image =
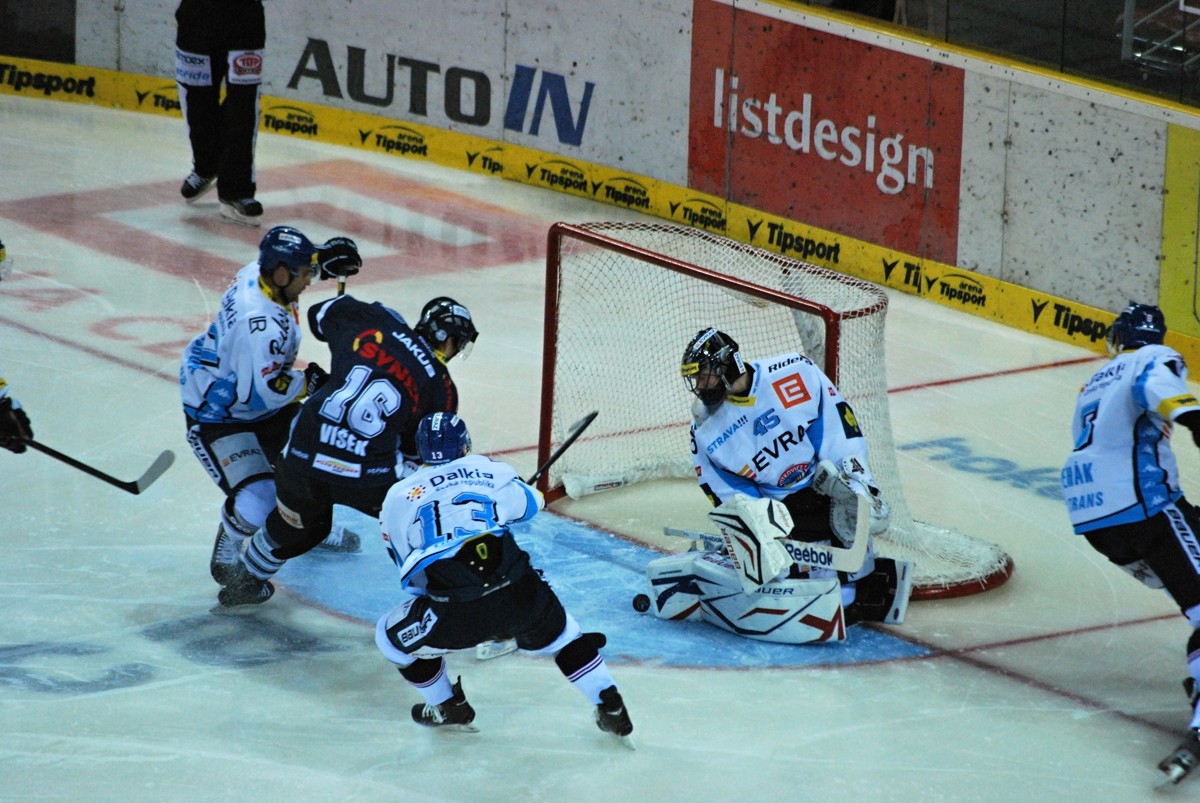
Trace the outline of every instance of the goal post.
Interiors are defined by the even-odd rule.
[[[678,373],[683,348],[699,330],[712,325],[734,337],[748,360],[799,350],[822,366],[852,407],[868,441],[871,468],[892,511],[890,530],[876,541],[880,554],[915,561],[914,599],[954,597],[980,592],[1002,584],[1012,572],[1012,559],[995,543],[912,519],[901,485],[887,397],[884,328],[889,298],[879,286],[693,228],[654,222],[602,222],[574,225],[555,223],[548,233],[539,465],[570,435],[570,427],[591,409],[601,413],[591,427],[538,481],[549,501],[568,495],[576,498],[663,476],[695,479],[688,434],[692,397]]]

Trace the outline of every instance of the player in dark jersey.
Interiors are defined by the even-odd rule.
[[[387,492],[415,453],[415,429],[425,415],[436,412],[457,413],[458,393],[445,365],[455,356],[466,356],[478,334],[468,309],[450,298],[438,297],[426,304],[416,325],[410,327],[399,313],[379,303],[366,303],[349,296],[340,296],[310,308],[308,315],[312,335],[331,346],[330,380],[303,405],[276,472],[277,506],[231,567],[218,598],[224,607],[265,602],[275,591],[269,580],[287,560],[311,550],[329,533],[335,503],[350,507],[377,517]]]

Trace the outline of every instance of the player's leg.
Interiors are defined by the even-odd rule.
[[[272,466],[269,460],[270,449],[262,444],[254,426],[205,424],[190,421],[187,439],[196,457],[226,496],[221,509],[221,517],[210,562],[210,573],[218,583],[223,583],[243,541],[262,527],[275,504],[275,489]]]
[[[254,158],[260,113],[261,88],[266,35],[263,7],[259,1],[228,4],[224,42],[227,52],[225,68],[225,97],[221,105],[221,130],[218,193],[223,205],[222,213],[240,222],[256,225],[262,214],[261,204],[255,200],[256,182]]]
[[[214,63],[210,4],[201,0],[182,0],[176,12],[177,27],[175,76],[182,113],[187,126],[193,159],[193,169],[182,185],[181,193],[190,204],[211,189],[218,175],[221,155],[220,110],[220,78],[224,54]]]
[[[633,728],[629,714],[608,666],[599,651],[606,645],[606,637],[600,633],[583,633],[577,621],[563,607],[559,599],[540,571],[530,569],[513,586],[511,605],[519,621],[513,625],[524,629],[512,631],[521,649],[536,654],[552,655],[563,676],[594,705],[596,722],[601,730],[625,739],[632,733]]]

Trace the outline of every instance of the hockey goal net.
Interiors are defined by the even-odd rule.
[[[554,224],[548,238],[542,408],[539,441],[539,466],[569,435],[574,424],[593,409],[601,413],[584,434],[538,481],[549,501],[567,495],[576,498],[649,479],[668,477],[694,478],[688,434],[692,398],[679,375],[679,359],[687,342],[709,324],[733,335],[748,360],[799,350],[823,367],[852,406],[868,440],[871,468],[892,511],[891,528],[876,543],[881,554],[915,561],[915,599],[963,596],[998,586],[1012,573],[1012,559],[997,545],[971,536],[913,520],[904,496],[895,455],[886,385],[884,327],[888,298],[879,286],[699,230],[662,223],[603,222],[578,225]]]

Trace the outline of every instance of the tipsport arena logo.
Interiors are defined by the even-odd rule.
[[[181,112],[181,104],[178,97],[177,85],[171,84],[148,90],[134,89],[138,108],[146,107],[148,101],[150,108],[167,112]]]
[[[826,242],[793,232],[780,223],[768,222],[767,227],[767,244],[774,247],[782,256],[791,256],[802,261],[814,259],[838,265],[840,257],[840,242]],[[751,244],[757,237],[762,225],[761,221],[747,223]]]
[[[575,164],[562,160],[551,160],[543,163],[526,164],[527,177],[548,188],[572,192],[588,196],[592,195],[586,172]]]
[[[673,219],[677,219],[687,225],[704,230],[725,233],[728,228],[728,222],[722,207],[704,199],[688,199],[682,202],[670,202],[670,212]]]
[[[262,124],[265,129],[274,133],[284,133],[304,136],[310,138],[314,138],[318,135],[319,127],[315,114],[301,107],[279,105],[264,110]]]
[[[96,77],[92,76],[85,78],[67,77],[53,72],[35,72],[21,69],[15,64],[0,62],[0,84],[6,84],[18,93],[28,90],[39,92],[48,97],[59,93],[78,96],[95,97]]]
[[[632,178],[624,177],[618,177],[602,182],[594,182],[592,189],[593,196],[600,200],[616,205],[639,210],[649,210],[651,205],[651,197],[647,188],[641,183]]]
[[[1085,338],[1092,343],[1106,339],[1109,329],[1109,324],[1080,314],[1070,307],[1064,304],[1055,302],[1052,306],[1053,312],[1053,326],[1064,330],[1068,336]],[[1050,302],[1046,301],[1031,300],[1032,320],[1036,325]]]
[[[369,130],[359,130],[360,139],[362,143],[389,155],[402,156],[428,156],[428,145],[424,135],[415,130],[408,127],[395,125]]]

